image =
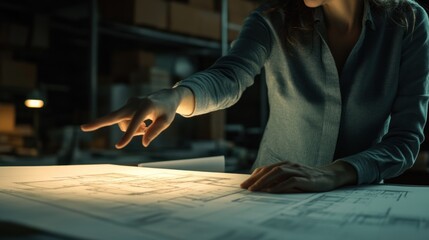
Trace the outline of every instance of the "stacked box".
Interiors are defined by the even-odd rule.
[[[175,2],[171,2],[169,5],[169,23],[168,25],[170,30],[174,32],[184,33],[194,35],[198,34],[197,21],[197,13],[198,9],[190,6],[186,4]]]
[[[16,113],[15,106],[14,104],[6,103],[0,103],[0,132],[13,132],[15,129],[15,125]]]
[[[242,24],[245,18],[255,9],[255,5],[253,2],[242,0],[232,0],[228,1],[228,14],[229,22],[232,23],[238,24]]]
[[[129,80],[131,84],[135,86],[143,84],[147,84],[153,88],[159,88],[157,89],[167,88],[171,87],[171,77],[169,72],[155,67],[145,67],[143,68],[142,68],[137,71],[130,73]]]
[[[7,59],[12,59],[13,57],[13,51],[7,50],[0,50],[0,60]]]
[[[124,0],[120,1],[114,0],[99,0],[99,6],[100,12],[102,19],[129,24],[141,25],[159,28],[164,30],[167,26],[167,4],[165,0]]]
[[[169,30],[174,32],[188,34],[194,36],[201,37],[218,40],[220,39],[221,29],[221,25],[220,14],[216,12],[209,10],[203,9],[199,7],[178,2],[170,2],[169,7],[169,11],[170,15],[169,20]]]
[[[1,24],[0,22],[0,45],[7,46],[22,47],[26,45],[29,34],[29,31],[27,27],[19,24],[2,22]]]
[[[45,49],[49,47],[50,39],[50,32],[49,19],[47,16],[43,15],[35,15],[34,18],[32,30],[31,45],[32,47]]]
[[[155,67],[155,56],[153,53],[137,50],[135,51],[123,51],[114,53],[112,57],[111,66],[112,79],[114,83],[124,83],[134,85],[138,85],[142,84],[149,85],[156,89],[166,88],[171,87],[171,77],[169,72],[159,68]]]
[[[196,130],[198,139],[209,140],[221,140],[225,138],[225,130],[226,112],[225,110],[221,110],[219,111],[218,111],[203,115],[196,117],[198,121]]]
[[[30,63],[14,61],[14,60],[6,58],[2,58],[0,61],[0,86],[16,87],[23,88],[34,88],[36,84],[37,73],[37,69],[36,65]]]
[[[230,26],[229,30],[228,35],[229,40],[233,40],[237,38],[239,34],[240,28],[244,21],[250,13],[258,7],[258,4],[253,3],[253,2],[242,0],[232,0],[228,1],[228,17]]]
[[[111,73],[114,75],[120,75],[127,74],[131,72],[135,71],[143,67],[151,67],[155,65],[155,55],[152,53],[144,51],[137,50],[135,51],[120,51],[116,52],[112,55],[111,64]]]
[[[208,10],[211,11],[215,11],[215,1],[213,0],[190,0],[188,1],[189,5],[202,9]]]

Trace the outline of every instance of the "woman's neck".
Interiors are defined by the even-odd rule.
[[[364,4],[364,0],[332,0],[322,5],[324,14],[326,21],[326,27],[331,30],[334,30],[339,32],[346,33],[354,31],[361,28],[363,15]]]

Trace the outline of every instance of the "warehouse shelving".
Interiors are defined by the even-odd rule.
[[[89,25],[83,26],[76,26],[72,23],[67,25],[71,21],[63,21],[59,23],[53,23],[55,27],[60,28],[71,33],[88,36],[89,51],[88,68],[88,82],[90,83],[89,94],[90,118],[95,118],[97,114],[97,80],[99,45],[100,35],[105,36],[112,36],[127,39],[132,39],[155,43],[158,45],[179,46],[182,48],[187,48],[201,55],[208,55],[217,57],[226,52],[228,46],[227,35],[228,34],[227,25],[228,20],[227,9],[228,0],[222,0],[222,42],[210,40],[173,33],[140,26],[134,26],[117,23],[102,22],[99,18],[97,0],[83,1],[57,1],[45,0],[36,2],[23,0],[17,1],[2,1],[0,4],[0,9],[7,10],[12,12],[31,13],[38,13],[54,15],[58,9],[63,9],[78,4],[87,4],[88,13],[87,17]]]
[[[221,5],[221,43],[177,34],[154,30],[147,28],[123,25],[124,24],[114,24],[100,25],[98,10],[97,0],[91,0],[90,5],[90,42],[91,46],[90,59],[90,94],[91,98],[90,103],[90,118],[93,119],[97,116],[97,75],[98,35],[100,33],[108,34],[118,36],[126,37],[141,38],[146,40],[151,39],[158,43],[160,41],[169,44],[185,45],[191,47],[195,47],[209,49],[211,53],[219,52],[219,56],[226,54],[228,47],[228,0],[222,0]]]
[[[207,51],[203,53],[208,55],[219,56],[221,51],[221,44],[217,41],[201,39],[199,38],[186,36],[168,32],[147,28],[116,23],[104,23],[99,26],[99,32],[102,34],[109,35],[117,37],[126,38],[145,41],[151,42],[155,42],[162,45],[187,47],[191,48],[206,49]]]
[[[0,4],[0,9],[6,10],[10,12],[18,12],[26,14],[46,14],[52,17],[51,25],[51,29],[65,33],[70,37],[70,42],[74,42],[81,49],[87,52],[83,52],[88,57],[81,63],[86,69],[84,79],[80,80],[83,85],[82,88],[87,93],[84,101],[89,110],[89,119],[94,119],[97,115],[98,111],[97,107],[99,83],[98,79],[100,59],[100,48],[104,39],[119,39],[125,42],[130,41],[139,43],[144,42],[150,43],[157,46],[164,46],[170,49],[179,49],[184,52],[191,52],[195,55],[212,58],[217,58],[227,53],[229,45],[228,36],[229,25],[228,20],[228,0],[221,0],[221,40],[212,40],[154,29],[149,27],[129,25],[115,22],[110,22],[100,19],[97,0],[58,1],[48,0],[42,0],[36,4],[34,1],[20,0],[10,1],[2,1]],[[61,9],[72,8],[79,4],[82,15],[75,18],[68,18],[59,13]],[[265,84],[261,84],[261,93],[258,93],[259,89],[252,90],[252,94],[256,93],[259,95],[265,92]],[[260,106],[266,106],[266,99],[262,96]],[[262,122],[265,117],[260,117]],[[75,38],[80,41],[71,40]]]

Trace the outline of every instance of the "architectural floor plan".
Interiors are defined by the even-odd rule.
[[[223,239],[231,240],[240,239],[332,239],[429,239],[429,187],[406,187],[381,185],[347,188],[325,193],[307,194],[275,194],[253,193],[239,188],[239,184],[249,176],[247,175],[129,167],[110,165],[81,165],[75,166],[25,167],[0,167],[0,220],[31,226],[66,236],[88,239]]]

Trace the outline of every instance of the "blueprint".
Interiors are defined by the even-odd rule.
[[[138,164],[139,167],[143,167],[160,168],[165,169],[188,170],[198,171],[215,172],[225,172],[225,156],[213,156],[211,157],[195,158],[191,159],[177,160],[173,160],[153,162],[147,162]]]
[[[0,221],[12,222],[41,229],[45,231],[72,237],[86,239],[194,239],[220,240],[259,239],[265,240],[284,239],[331,239],[429,239],[429,188],[425,187],[378,185],[347,188],[323,193],[301,194],[276,194],[252,193],[239,188],[239,184],[246,179],[248,175],[131,167],[111,165],[76,165],[71,166],[19,167],[0,167]]]

